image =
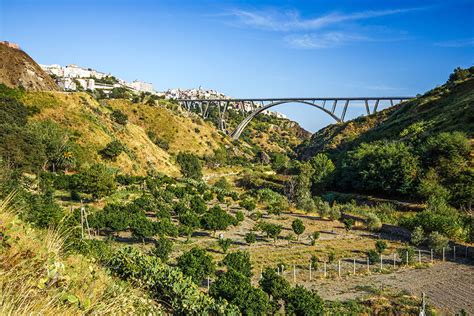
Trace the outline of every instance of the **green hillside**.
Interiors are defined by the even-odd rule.
[[[301,157],[306,159],[320,152],[335,153],[347,151],[361,143],[384,139],[385,140],[407,140],[416,137],[423,139],[436,133],[458,131],[465,133],[468,137],[472,138],[474,134],[474,78],[471,74],[464,78],[451,81],[420,96],[369,116],[362,117],[342,123],[330,125],[313,134],[310,140],[301,145],[298,151]]]

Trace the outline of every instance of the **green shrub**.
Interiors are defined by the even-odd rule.
[[[223,251],[223,253],[227,253],[227,252],[233,241],[229,238],[220,238],[218,241],[218,245],[220,246]]]
[[[224,263],[228,270],[234,270],[240,273],[249,278],[253,276],[249,252],[245,251],[239,251],[241,250],[227,254],[223,260],[223,264]]]
[[[420,245],[425,241],[425,237],[423,228],[420,226],[416,226],[414,230],[412,231],[411,236],[411,243],[418,247]]]
[[[245,237],[245,241],[249,244],[252,244],[256,242],[256,237],[255,233],[249,232],[250,233],[246,233]]]
[[[380,253],[376,250],[372,249],[368,251],[367,255],[369,259],[370,264],[376,264],[380,262]]]
[[[173,243],[170,239],[163,237],[161,237],[155,242],[155,246],[151,252],[152,254],[153,255],[159,258],[165,263],[168,259],[173,249]]]
[[[263,291],[272,296],[273,299],[276,300],[284,299],[288,294],[291,289],[291,287],[289,283],[286,279],[281,276],[277,274],[273,268],[268,267],[262,272],[262,276],[259,282],[259,284]]]
[[[122,125],[126,125],[128,121],[128,116],[120,110],[118,108],[111,113],[111,119],[115,122]]]
[[[317,292],[308,290],[302,286],[299,285],[289,291],[288,295],[284,298],[285,302],[285,310],[288,315],[322,315],[324,312],[324,301],[318,296]]]
[[[106,145],[103,149],[99,151],[99,154],[105,159],[111,160],[112,161],[116,161],[117,158],[125,149],[124,145],[119,141],[118,140],[114,140]]]
[[[449,239],[439,233],[435,231],[429,234],[427,239],[428,241],[428,246],[436,253],[442,253],[443,247],[445,250],[449,250]]]
[[[234,306],[227,304],[225,301],[213,299],[201,291],[198,287],[189,277],[185,277],[180,270],[161,263],[159,259],[153,256],[148,256],[143,254],[135,248],[131,247],[126,247],[115,252],[109,263],[110,270],[116,275],[124,279],[141,285],[150,291],[152,297],[169,305],[174,313],[185,315],[212,314],[230,314],[234,315],[238,313],[238,309]]]
[[[183,273],[185,275],[189,276],[196,284],[200,284],[201,281],[210,276],[214,273],[215,269],[215,265],[213,261],[211,256],[207,254],[205,250],[200,248],[194,247],[189,251],[182,254],[177,260],[177,265]]]
[[[202,166],[200,161],[198,157],[190,153],[181,153],[183,152],[179,153],[177,157],[177,161],[180,165],[183,176],[189,178],[198,180],[202,178]]]
[[[343,162],[343,166],[341,170],[342,182],[349,184],[354,189],[368,192],[379,191],[394,194],[409,194],[416,185],[417,178],[420,172],[420,168],[418,160],[409,147],[403,143],[391,141],[393,142],[383,142],[363,143],[354,150],[348,152],[346,157]]]

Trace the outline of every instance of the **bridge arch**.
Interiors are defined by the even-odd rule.
[[[321,110],[332,117],[337,123],[343,121],[333,113],[327,109],[320,105],[304,100],[283,100],[281,101],[271,102],[271,103],[261,107],[257,108],[248,115],[235,129],[231,134],[232,139],[237,140],[246,127],[256,115],[268,109],[278,105],[289,103],[297,103],[306,104],[317,108]]]

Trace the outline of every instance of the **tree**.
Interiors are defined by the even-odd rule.
[[[387,247],[387,242],[383,240],[379,239],[377,239],[375,244],[376,250],[379,254],[382,254],[383,252]]]
[[[218,245],[220,246],[224,253],[228,253],[227,252],[232,243],[232,239],[228,238],[220,238],[218,241]]]
[[[320,193],[324,191],[329,183],[332,181],[333,174],[335,170],[335,167],[332,161],[328,158],[327,154],[319,153],[312,158],[310,162],[314,170],[312,178],[312,187],[314,193]]]
[[[410,147],[404,143],[396,141],[378,141],[370,143],[363,143],[354,150],[348,152],[342,163],[342,177],[341,182],[349,184],[353,189],[371,192],[376,191],[380,191],[392,194],[405,194],[410,193],[417,183],[418,176],[420,172],[420,168],[417,156],[414,155]]]
[[[286,155],[279,153],[274,153],[273,152],[271,161],[272,169],[275,170],[277,172],[281,173],[287,169],[290,159]]]
[[[259,284],[263,291],[265,292],[275,300],[279,300],[285,298],[289,292],[291,288],[290,283],[286,279],[281,276],[277,274],[273,268],[268,267],[262,272],[262,276],[259,282]]]
[[[218,206],[214,206],[205,213],[201,218],[201,224],[204,229],[210,230],[214,232],[214,235],[217,230],[224,230],[235,222],[235,218],[226,212]]]
[[[417,246],[421,245],[424,242],[425,238],[424,231],[422,227],[420,226],[416,226],[414,230],[412,231],[411,236],[411,243]]]
[[[115,122],[121,125],[126,125],[128,121],[128,116],[120,110],[119,109],[115,109],[110,115],[111,115],[111,119]]]
[[[312,212],[315,208],[315,204],[311,194],[311,179],[313,172],[310,162],[301,164],[299,172],[296,178],[295,189],[295,198],[296,206],[300,209],[304,210],[306,212]]]
[[[342,223],[343,223],[345,228],[347,232],[351,230],[355,222],[353,218],[347,217],[346,217],[342,219]]]
[[[313,269],[317,270],[319,265],[319,260],[317,256],[315,255],[311,255],[311,265]]]
[[[324,311],[324,302],[314,290],[308,290],[302,286],[297,286],[290,290],[285,300],[285,310],[288,315],[322,315]]]
[[[316,231],[312,233],[310,237],[311,242],[311,246],[312,245],[314,246],[316,242],[316,240],[318,240],[320,236],[320,232],[318,231]]]
[[[304,232],[305,228],[305,227],[302,220],[300,219],[295,219],[292,223],[292,228],[294,232],[297,236],[297,240],[299,240],[299,236]]]
[[[169,239],[164,237],[160,237],[155,243],[155,247],[154,248],[151,252],[154,256],[159,257],[165,263],[168,259],[170,254],[171,254],[173,247],[173,242]]]
[[[177,265],[184,274],[192,278],[195,283],[199,285],[202,280],[209,276],[213,274],[215,270],[215,264],[214,264],[211,256],[207,254],[205,250],[197,247],[194,247],[189,251],[182,254],[177,260]]]
[[[245,237],[245,241],[249,244],[252,244],[256,242],[256,234],[251,232],[247,233],[246,233]]]
[[[252,267],[250,259],[250,253],[246,251],[242,251],[238,250],[240,251],[233,252],[226,255],[223,261],[229,271],[232,269],[240,273],[249,278],[253,275],[252,271]]]
[[[242,274],[232,269],[220,275],[215,282],[211,285],[209,293],[214,297],[222,298],[239,307],[242,314],[247,315],[265,315],[270,311],[271,307],[267,295],[259,288],[252,287],[250,279]]]
[[[281,225],[273,224],[265,222],[261,222],[263,223],[260,223],[260,227],[262,231],[262,232],[266,233],[269,238],[273,238],[275,243],[282,230],[282,226]]]
[[[180,152],[177,157],[177,161],[181,167],[181,171],[184,176],[185,177],[193,179],[200,180],[202,177],[202,166],[200,161],[198,157],[190,153],[186,153]]]
[[[141,239],[142,243],[147,238],[152,237],[155,233],[155,229],[153,222],[152,222],[144,216],[140,216],[135,216],[131,223],[130,228],[132,232],[132,236],[137,239]]]
[[[116,188],[114,175],[105,165],[99,164],[95,164],[81,173],[79,177],[80,189],[82,192],[89,193],[96,199],[107,195],[111,193]]]

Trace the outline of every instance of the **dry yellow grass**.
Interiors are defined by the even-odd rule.
[[[150,299],[148,299],[136,289],[132,289],[126,284],[118,283],[100,267],[93,262],[79,255],[65,255],[62,250],[63,239],[58,230],[39,231],[22,222],[7,206],[8,200],[0,203],[0,315],[77,315],[92,314],[117,315],[143,313],[159,314],[159,310]]]

